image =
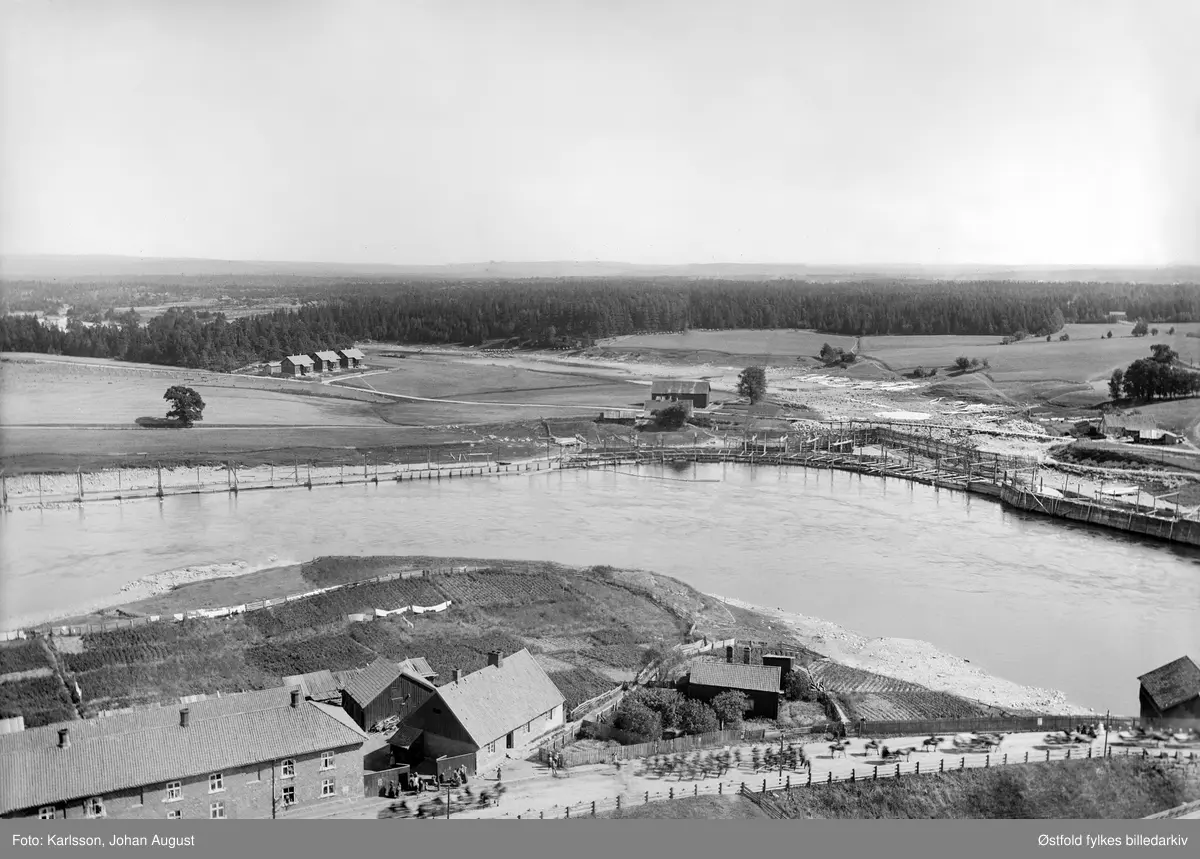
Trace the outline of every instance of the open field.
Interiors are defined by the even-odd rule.
[[[1192,768],[1175,767],[1137,758],[1114,757],[1097,760],[1059,761],[1018,766],[967,770],[928,776],[837,784],[814,789],[805,787],[770,795],[787,818],[902,819],[1137,819],[1200,798],[1200,774]]]
[[[612,352],[663,351],[678,353],[711,353],[729,355],[758,355],[770,357],[774,363],[793,366],[798,358],[812,358],[819,355],[823,343],[848,350],[854,347],[856,338],[797,329],[766,330],[689,331],[682,333],[619,336],[598,341],[598,348]]]
[[[1175,324],[1175,335],[1166,335],[1171,324],[1161,324],[1159,336],[1132,337],[1130,325],[1068,325],[1048,342],[1043,338],[1031,338],[1004,346],[997,337],[953,336],[899,336],[862,338],[861,353],[879,361],[897,372],[910,372],[914,367],[941,368],[943,375],[959,356],[987,358],[992,366],[985,372],[996,382],[1017,382],[1046,381],[1079,382],[1106,380],[1114,368],[1126,366],[1137,358],[1148,357],[1152,343],[1168,343],[1182,356],[1200,356],[1200,340],[1185,336],[1188,331],[1200,331],[1200,324]],[[1070,335],[1069,341],[1058,341],[1061,332]],[[1113,339],[1101,339],[1109,329],[1113,332]]]
[[[722,796],[691,797],[648,803],[597,815],[605,819],[680,819],[737,820],[768,819],[767,814],[751,801],[741,796]]]

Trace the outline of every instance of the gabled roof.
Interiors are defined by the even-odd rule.
[[[1156,422],[1151,418],[1139,415],[1105,415],[1102,420],[1104,429],[1111,431],[1121,430],[1132,431],[1153,430],[1158,428]]]
[[[781,687],[781,678],[780,667],[757,664],[731,663],[706,660],[697,660],[691,664],[689,683],[694,684],[749,691],[778,692]]]
[[[326,362],[336,362],[340,359],[338,355],[335,351],[317,351],[319,352],[310,353],[313,357]]]
[[[481,747],[496,740],[557,707],[564,705],[566,699],[526,648],[503,658],[501,667],[489,665],[456,681],[439,687],[437,695],[461,725],[477,746]]]
[[[395,663],[381,657],[345,680],[344,691],[353,700],[364,708],[392,686],[401,674],[401,670]]]
[[[310,365],[314,364],[313,359],[306,355],[293,355],[283,359],[295,365]]]
[[[342,684],[328,669],[297,675],[291,675],[283,677],[283,684],[288,687],[299,686],[304,696],[318,701],[340,699]]]
[[[0,736],[0,814],[213,773],[290,757],[362,744],[367,735],[313,702],[301,701],[297,708],[290,707],[290,689],[284,687],[199,701],[189,704],[189,726],[181,727],[178,707],[156,707],[114,716],[71,721]],[[58,729],[69,729],[69,747],[58,748]]]
[[[1200,694],[1200,668],[1186,655],[1137,678],[1160,711],[1167,710]]]
[[[347,358],[362,359],[365,357],[363,352],[356,348],[345,349],[339,350],[339,354]]]
[[[705,381],[660,380],[653,380],[651,387],[651,396],[658,395],[685,394],[710,394],[710,383]]]
[[[401,661],[398,665],[401,671],[427,679],[438,676],[437,672],[433,670],[425,657],[413,657]]]

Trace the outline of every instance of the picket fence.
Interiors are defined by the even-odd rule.
[[[274,607],[336,591],[402,579],[430,577],[457,573],[480,572],[486,567],[459,567],[404,571],[341,584],[278,598],[253,601],[241,605],[210,609],[202,609],[168,615],[156,615],[117,619],[91,624],[37,627],[32,629],[6,631],[0,634],[0,640],[17,640],[39,635],[75,636],[135,627],[158,622],[180,622],[193,619],[227,617]],[[373,615],[350,615],[347,617],[364,619],[410,612],[416,614],[445,611],[451,604],[449,600],[434,606],[407,606],[392,610],[375,609]]]
[[[815,734],[836,733],[844,728],[847,735],[867,737],[912,736],[953,733],[1067,731],[1086,725],[1102,723],[1112,732],[1140,727],[1172,729],[1186,729],[1200,726],[1200,719],[1141,719],[1137,717],[1110,715],[1106,719],[1102,714],[1068,714],[970,718],[888,721],[868,721],[848,722],[843,725],[828,722],[813,725],[810,732]]]

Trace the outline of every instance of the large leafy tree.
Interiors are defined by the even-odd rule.
[[[737,390],[739,394],[748,398],[752,404],[760,402],[765,397],[767,389],[767,382],[765,368],[758,366],[752,366],[744,369],[739,376]]]
[[[715,696],[711,705],[720,723],[722,729],[739,727],[742,722],[743,718],[752,708],[752,703],[747,695],[737,690],[729,689]]]
[[[164,395],[164,399],[172,404],[167,414],[167,418],[176,420],[185,427],[190,427],[195,422],[201,420],[205,404],[199,393],[190,387],[176,385],[169,387]]]

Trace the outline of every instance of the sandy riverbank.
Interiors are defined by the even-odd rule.
[[[728,604],[759,613],[789,626],[803,644],[841,663],[980,701],[997,707],[1035,711],[1041,714],[1092,713],[1092,709],[1073,704],[1059,691],[1026,686],[997,677],[964,659],[944,652],[928,642],[912,639],[890,638],[870,638],[826,620],[764,607],[717,595],[709,595]]]
[[[85,605],[75,605],[44,614],[17,616],[5,621],[3,625],[5,630],[23,629],[115,610],[170,591],[178,587],[207,580],[237,577],[270,569],[294,565],[301,562],[281,559],[272,555],[266,562],[255,565],[241,559],[230,562],[197,565],[151,574],[124,585],[119,591]]]

